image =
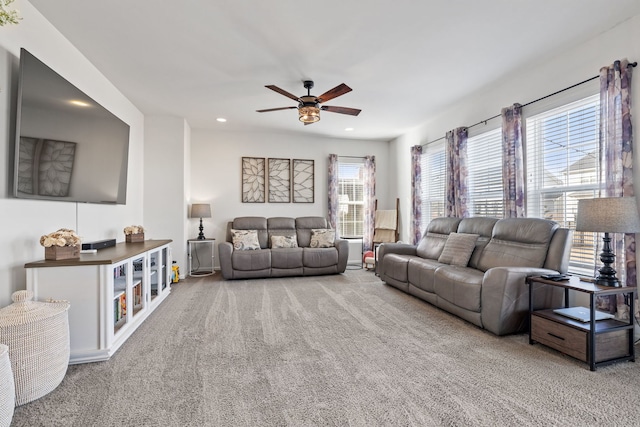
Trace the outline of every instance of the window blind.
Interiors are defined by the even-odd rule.
[[[487,216],[497,218],[502,218],[504,214],[504,204],[502,174],[502,137],[501,128],[492,130],[467,139],[467,146],[468,190],[469,212],[471,216]]]
[[[420,222],[421,224],[421,234],[425,231],[427,224],[434,218],[445,216],[445,141],[438,141],[423,147],[423,152],[420,159],[422,176],[421,183],[421,199],[422,205]]]
[[[364,209],[364,164],[361,162],[345,162],[339,161],[338,168],[338,199],[339,203],[338,218],[338,225],[340,232],[340,236],[346,237],[363,235]]]

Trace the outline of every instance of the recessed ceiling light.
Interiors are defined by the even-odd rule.
[[[88,107],[92,105],[83,101],[77,100],[72,100],[68,102],[74,105],[82,107]]]
[[[346,128],[345,127],[345,131],[349,132],[354,131],[354,128],[350,127]]]
[[[223,123],[227,121],[225,118],[219,117],[220,118],[215,119],[219,122]]]

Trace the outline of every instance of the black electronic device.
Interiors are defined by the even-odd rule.
[[[95,249],[97,250],[109,247],[115,246],[116,242],[116,239],[105,239],[105,240],[83,243],[82,246],[82,250],[88,250]]]

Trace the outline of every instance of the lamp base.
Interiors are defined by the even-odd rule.
[[[203,227],[202,218],[200,218],[199,233],[197,239],[198,240],[204,240],[206,239],[204,234],[203,231]]]
[[[597,285],[613,287],[621,287],[621,284],[617,277],[608,277],[600,275],[596,278],[595,282]]]
[[[610,266],[615,262],[615,255],[611,249],[610,243],[611,239],[609,233],[605,231],[603,238],[603,250],[600,255],[600,259],[604,265],[598,270],[600,274],[596,279],[595,283],[602,286],[621,287],[620,282],[616,276],[616,270]]]

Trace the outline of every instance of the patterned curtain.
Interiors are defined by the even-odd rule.
[[[329,157],[328,180],[328,218],[330,225],[336,232],[336,237],[338,237],[339,232],[337,220],[338,218],[339,201],[338,192],[338,177],[339,173],[338,158],[338,154],[330,154]]]
[[[504,218],[510,218],[525,217],[524,191],[524,177],[523,156],[522,135],[521,112],[522,107],[518,103],[510,107],[503,108],[501,113],[502,117],[503,166]]]
[[[445,212],[447,217],[459,217],[463,218],[469,216],[467,204],[468,194],[467,144],[467,128],[458,128],[451,131],[447,132],[446,137],[447,146],[446,147],[446,203]]]
[[[422,207],[421,192],[421,167],[422,145],[417,145],[412,147],[411,148],[411,202],[412,206],[411,213],[411,228],[412,244],[417,244],[421,237],[421,211]]]
[[[622,60],[600,70],[600,130],[599,134],[601,155],[604,159],[602,171],[606,197],[629,197],[634,196],[634,192],[632,175],[633,171],[632,134],[630,91],[631,86],[632,68],[628,66],[628,60]],[[615,268],[623,286],[637,286],[636,275],[635,234],[613,234],[612,239],[612,249],[616,255]]]
[[[372,250],[373,245],[372,243],[374,230],[375,202],[375,186],[376,182],[375,175],[375,156],[366,156],[364,163],[364,195],[363,199],[364,203],[364,210],[363,214],[364,218],[363,237],[363,250],[366,251]]]

